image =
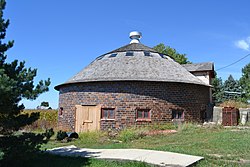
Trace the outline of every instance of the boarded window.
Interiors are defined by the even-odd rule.
[[[115,112],[114,108],[102,108],[101,117],[103,119],[115,119]]]

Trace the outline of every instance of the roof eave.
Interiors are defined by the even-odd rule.
[[[134,80],[94,80],[82,81],[70,82],[66,82],[62,84],[60,84],[54,87],[55,90],[60,91],[60,88],[63,86],[74,84],[86,83],[99,82],[122,82],[131,81],[129,82],[134,81],[149,82],[158,82],[173,83],[177,83],[190,84],[199,85],[203,86],[212,87],[212,85],[209,85],[205,83],[200,83],[184,82],[168,81],[152,80],[136,80],[132,79]]]

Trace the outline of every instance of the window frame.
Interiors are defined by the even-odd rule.
[[[184,120],[184,115],[185,117],[184,110],[178,109],[172,109],[171,112],[172,110],[171,116],[172,114],[172,120]],[[179,113],[181,113],[181,115],[179,118]]]
[[[115,120],[115,108],[101,108],[101,120]],[[105,115],[104,112],[107,111],[108,111],[108,116],[106,117],[103,116]],[[113,111],[113,117],[110,117],[110,111]]]
[[[138,108],[140,109],[136,109],[136,121],[151,121],[151,109],[143,108]],[[138,113],[141,112],[142,112],[142,117],[138,117]],[[145,112],[148,112],[148,116],[146,118],[145,116]]]

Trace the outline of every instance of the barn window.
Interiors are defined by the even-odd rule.
[[[140,120],[138,121],[143,120],[150,120],[151,118],[151,116],[150,109],[137,109],[136,113],[136,117],[137,121]]]
[[[172,110],[172,119],[184,119],[184,111],[182,110]]]
[[[115,119],[115,112],[114,108],[102,108],[101,111],[101,119]]]

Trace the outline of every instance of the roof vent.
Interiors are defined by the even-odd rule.
[[[132,39],[130,43],[130,44],[135,43],[140,43],[140,39],[142,36],[141,32],[136,31],[132,31],[131,33],[130,31],[129,37],[130,35],[130,39]]]

